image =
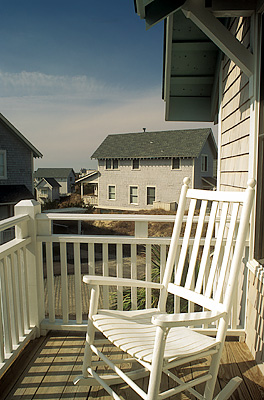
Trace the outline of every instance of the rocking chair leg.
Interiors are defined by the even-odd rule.
[[[147,400],[157,400],[159,392],[161,379],[162,371],[163,358],[166,340],[165,339],[166,331],[161,328],[162,327],[157,327],[154,349],[153,354],[154,354],[150,376],[149,382],[149,386],[147,396]]]
[[[92,286],[91,291],[90,308],[89,310],[88,321],[86,339],[84,355],[83,362],[82,373],[84,378],[87,378],[88,376],[87,368],[92,366],[91,365],[92,355],[92,351],[90,347],[93,343],[94,342],[95,330],[92,319],[92,315],[96,314],[97,312],[97,308],[99,293],[99,287],[97,286]]]
[[[224,388],[214,399],[215,400],[226,400],[230,398],[230,397],[237,388],[242,381],[243,380],[239,377],[233,377],[229,382]]]

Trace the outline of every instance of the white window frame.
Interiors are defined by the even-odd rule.
[[[202,154],[201,157],[201,172],[208,172],[208,155],[206,154]],[[203,161],[206,160],[206,162]],[[206,165],[206,169],[205,167]]]
[[[0,150],[0,155],[3,155],[3,175],[0,175],[0,179],[7,179],[7,165],[6,150]]]
[[[139,200],[138,187],[137,185],[130,185],[129,188],[129,204],[139,205],[137,204],[139,204]],[[132,196],[131,192],[131,188],[136,188],[137,190],[137,202],[131,202],[131,194]]]
[[[171,162],[171,169],[173,170],[177,170],[177,171],[181,170],[181,158],[179,157],[172,157]],[[179,159],[179,168],[174,168],[173,165],[173,160],[175,159]]]
[[[149,205],[153,205],[153,202],[154,202],[156,201],[156,197],[157,193],[156,186],[147,186],[146,195],[147,199],[146,197],[146,204]],[[154,189],[155,189],[155,196],[154,201],[151,203],[148,203],[148,190],[149,188]]]
[[[108,200],[112,201],[116,201],[116,185],[110,184],[107,186],[107,196]],[[110,194],[109,190],[111,186],[112,187],[114,188],[114,198],[110,198]]]
[[[136,171],[140,170],[140,159],[138,158],[134,158],[136,159],[132,159],[131,166],[132,170],[136,170]],[[134,161],[137,160],[138,162],[138,168],[134,168]]]

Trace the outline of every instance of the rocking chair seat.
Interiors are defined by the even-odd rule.
[[[93,315],[94,326],[106,336],[110,342],[131,356],[143,361],[150,363],[152,362],[154,345],[156,332],[156,327],[151,321],[153,316],[161,314],[158,310],[153,308],[144,310],[131,311],[101,310],[95,315]],[[194,331],[192,329],[184,327],[174,327],[170,329],[166,342],[164,357],[164,362],[167,363],[173,360],[184,357],[199,354],[213,348],[218,348],[218,343],[216,339]]]

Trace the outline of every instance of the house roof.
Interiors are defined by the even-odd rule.
[[[22,134],[22,133],[17,130],[0,112],[0,120],[16,137],[21,141],[33,152],[33,156],[39,158],[40,158],[43,156]]]
[[[75,181],[75,183],[79,183],[87,180],[88,181],[92,178],[94,179],[97,174],[100,172],[96,170],[90,170],[87,174],[81,177]]]
[[[29,199],[33,199],[34,197],[30,191],[29,191],[25,185],[1,185],[0,196],[0,203],[3,204],[14,204],[20,201],[21,200]]]
[[[109,134],[92,155],[92,158],[98,159],[115,158],[119,159],[132,158],[160,158],[183,157],[189,157],[194,158],[198,157],[208,137],[210,137],[216,152],[217,152],[217,147],[210,128],[206,128],[202,129],[180,130],[132,133],[120,134]]]
[[[37,187],[44,181],[46,181],[50,186],[54,188],[57,187],[61,187],[61,185],[55,180],[57,179],[51,178],[42,178],[41,181],[35,186]]]
[[[34,177],[37,178],[67,178],[72,171],[74,174],[74,170],[71,168],[38,168],[38,170],[34,172]]]

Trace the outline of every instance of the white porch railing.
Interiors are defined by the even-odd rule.
[[[48,329],[60,329],[85,330],[89,299],[89,288],[82,283],[82,274],[97,274],[103,276],[129,277],[137,279],[153,280],[155,265],[153,250],[158,252],[157,260],[160,267],[159,279],[161,278],[165,267],[166,255],[170,240],[166,237],[148,237],[149,222],[166,223],[174,223],[174,215],[80,214],[68,214],[40,213],[40,205],[35,200],[27,200],[19,203],[15,208],[15,217],[0,222],[0,232],[15,225],[16,231],[16,238],[0,247],[0,283],[1,287],[0,306],[0,354],[1,370],[5,370],[21,347],[35,335],[45,334]],[[52,234],[53,221],[66,221],[97,221],[123,221],[134,224],[134,236]],[[132,309],[137,309],[139,302],[144,306],[151,307],[153,298],[151,288],[143,292],[136,288],[104,287],[102,294],[102,308],[116,307],[121,310],[129,303]],[[245,306],[246,268],[238,292],[231,320],[229,334],[244,335]],[[182,304],[177,297],[171,299],[171,308],[178,313],[184,307],[186,311],[193,309],[194,304]],[[214,332],[214,326],[201,326],[202,331]]]

